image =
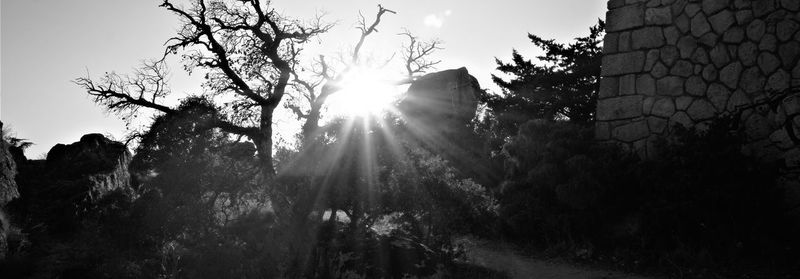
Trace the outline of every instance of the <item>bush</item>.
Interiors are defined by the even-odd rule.
[[[499,189],[500,213],[506,234],[541,248],[553,249],[566,248],[570,251],[580,251],[582,256],[609,255],[650,266],[673,265],[696,267],[724,266],[728,264],[779,261],[788,264],[797,259],[799,245],[791,236],[796,230],[781,208],[782,196],[775,182],[779,175],[775,166],[759,163],[755,159],[742,155],[738,136],[731,133],[725,119],[719,121],[703,132],[676,127],[672,139],[659,143],[661,154],[658,159],[642,161],[629,153],[594,141],[590,129],[566,123],[534,120],[526,123],[504,148],[507,177]]]

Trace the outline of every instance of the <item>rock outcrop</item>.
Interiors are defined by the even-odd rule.
[[[410,86],[406,96],[399,106],[405,117],[436,124],[437,126],[454,125],[466,125],[475,116],[479,98],[483,93],[476,78],[470,75],[465,67],[457,69],[452,69],[425,75],[414,81]]]
[[[0,121],[0,260],[4,259],[8,250],[8,237],[12,229],[11,225],[2,208],[5,204],[19,196],[19,194],[15,180],[17,171],[15,162],[9,150],[10,144],[5,141],[5,135],[3,130],[3,123]]]
[[[45,160],[27,160],[20,168],[20,176],[17,181],[19,185],[24,211],[31,216],[39,216],[46,223],[55,224],[65,222],[69,222],[88,210],[101,198],[112,191],[129,191],[131,187],[130,174],[128,169],[131,159],[131,154],[123,144],[108,139],[100,134],[86,134],[79,141],[68,145],[58,144],[49,151]]]
[[[479,183],[487,185],[495,181],[494,172],[485,168],[489,159],[488,154],[483,148],[483,141],[474,133],[470,124],[477,112],[479,100],[484,93],[475,77],[471,76],[466,68],[453,69],[428,74],[416,80],[410,85],[406,96],[401,102],[398,107],[410,133],[409,138],[449,161],[467,177],[473,178]]]
[[[0,121],[0,207],[13,199],[19,197],[19,193],[17,189],[17,185],[15,179],[17,173],[16,164],[9,149],[10,145],[9,143],[5,141],[5,135],[3,130],[2,132],[3,125]]]
[[[99,134],[88,134],[81,137],[80,141],[69,145],[57,144],[47,153],[46,165],[51,176],[55,179],[63,181],[69,181],[69,184],[75,184],[78,188],[69,190],[86,194],[83,198],[91,200],[101,197],[111,191],[130,188],[130,176],[128,169],[131,159],[131,155],[123,144],[110,140]]]

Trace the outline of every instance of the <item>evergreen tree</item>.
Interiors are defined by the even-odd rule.
[[[496,59],[497,69],[511,78],[507,79],[492,74],[493,81],[502,88],[502,94],[488,95],[485,100],[502,132],[507,135],[514,134],[522,123],[535,118],[551,120],[566,120],[579,124],[587,124],[593,122],[599,84],[602,49],[601,43],[605,25],[603,21],[598,21],[598,25],[591,27],[589,36],[576,38],[574,42],[567,45],[558,43],[553,40],[546,40],[532,34],[528,35],[534,45],[544,51],[545,55],[536,57],[541,63],[536,63],[524,57],[514,50],[512,56],[512,61],[507,63]]]

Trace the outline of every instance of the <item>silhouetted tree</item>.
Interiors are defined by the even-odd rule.
[[[185,67],[188,71],[207,70],[205,86],[208,95],[226,100],[219,108],[217,117],[211,120],[211,124],[225,132],[249,138],[255,144],[263,178],[269,180],[275,175],[272,157],[273,143],[273,114],[286,93],[291,81],[292,69],[297,64],[303,45],[316,36],[329,30],[331,25],[321,23],[320,17],[309,22],[288,18],[274,11],[267,1],[254,0],[236,1],[217,1],[195,0],[187,7],[176,6],[171,1],[165,0],[161,6],[179,17],[183,24],[177,35],[168,41],[165,54],[176,54],[182,50]],[[106,106],[109,111],[135,114],[139,108],[151,108],[166,114],[174,114],[176,110],[163,104],[163,99],[171,93],[167,85],[167,73],[163,60],[145,63],[143,68],[130,76],[122,76],[115,73],[107,73],[99,80],[94,80],[89,77],[77,78],[76,83],[85,88],[95,101]],[[271,195],[276,205],[281,205],[281,193],[273,191]],[[281,215],[282,206],[276,206],[276,211]]]
[[[574,43],[566,45],[531,34],[527,35],[536,47],[544,51],[544,55],[536,57],[541,63],[537,63],[525,58],[514,49],[512,56],[512,61],[508,63],[496,59],[497,67],[502,73],[511,77],[507,80],[500,76],[492,75],[493,81],[503,89],[502,94],[488,95],[486,99],[488,107],[496,118],[501,130],[507,135],[514,134],[522,123],[535,118],[554,120],[568,120],[575,123],[585,124],[593,121],[599,84],[602,49],[601,43],[604,30],[604,21],[599,21],[597,25],[590,28],[590,34],[585,37],[576,38]]]
[[[320,124],[324,107],[329,97],[342,89],[342,83],[352,71],[360,68],[370,70],[378,70],[388,65],[394,57],[394,55],[379,65],[367,65],[362,59],[362,48],[369,36],[377,32],[382,18],[386,13],[396,14],[397,13],[378,4],[378,10],[374,19],[371,23],[367,22],[365,17],[360,12],[357,28],[360,32],[360,37],[351,52],[340,57],[339,61],[329,59],[321,54],[310,67],[303,67],[299,66],[293,71],[295,87],[301,96],[300,102],[288,102],[284,105],[291,110],[298,118],[304,121],[301,133],[305,144],[317,139],[325,130]],[[441,41],[435,39],[427,41],[415,36],[408,30],[404,30],[404,32],[397,34],[409,38],[409,43],[403,46],[401,51],[403,67],[407,73],[407,77],[384,81],[399,84],[409,83],[427,71],[432,69],[441,61],[431,60],[430,56],[437,50],[441,49]],[[310,77],[302,77],[300,73],[303,69],[313,73]]]

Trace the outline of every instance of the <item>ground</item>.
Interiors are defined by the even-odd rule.
[[[464,238],[467,260],[472,264],[489,269],[499,271],[507,274],[509,278],[516,279],[634,279],[653,279],[653,277],[647,277],[600,269],[578,266],[574,264],[538,259],[525,256],[514,250],[513,246],[497,241],[482,240],[473,238]]]

